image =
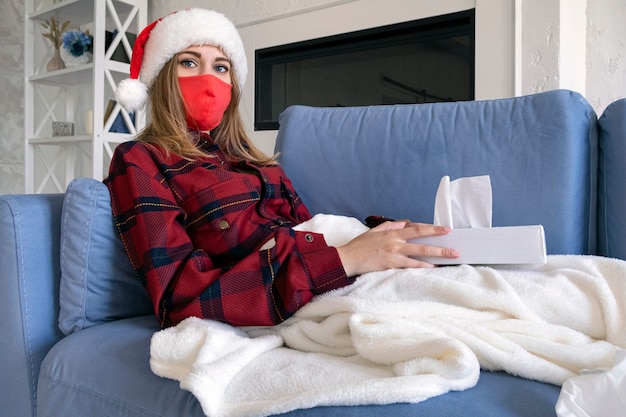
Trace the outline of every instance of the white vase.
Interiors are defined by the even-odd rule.
[[[60,53],[61,53],[61,57],[65,63],[66,67],[73,67],[86,64],[92,61],[92,54],[89,52],[87,52],[82,55],[77,57],[73,55],[68,51],[62,47]]]

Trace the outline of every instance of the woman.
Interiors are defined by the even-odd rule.
[[[149,100],[151,107],[151,120],[136,140],[119,145],[115,151],[106,183],[111,193],[113,214],[122,240],[139,278],[147,288],[163,327],[174,325],[189,316],[203,317],[238,325],[272,325],[284,321],[315,295],[351,284],[359,274],[383,269],[433,266],[412,258],[418,256],[458,257],[454,250],[406,243],[411,238],[448,233],[449,228],[403,222],[385,222],[338,248],[327,246],[323,235],[291,229],[311,216],[274,158],[262,154],[249,139],[244,130],[238,107],[247,70],[243,45],[235,27],[221,14],[209,10],[189,9],[170,14],[146,27],[136,39],[131,62],[130,79],[121,82],[116,92],[117,101],[129,111],[137,111]]]

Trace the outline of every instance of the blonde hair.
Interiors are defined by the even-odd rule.
[[[178,83],[177,66],[178,53],[164,65],[157,76],[149,92],[150,98],[151,120],[137,136],[137,140],[162,147],[168,152],[172,152],[190,160],[207,155],[197,147],[196,138],[187,129],[184,104]],[[232,93],[231,100],[225,112],[221,123],[211,133],[212,140],[230,157],[234,160],[245,160],[261,166],[276,165],[277,161],[275,156],[268,156],[262,152],[253,144],[246,131],[239,110],[239,105],[241,98],[241,88],[234,71],[231,71]]]

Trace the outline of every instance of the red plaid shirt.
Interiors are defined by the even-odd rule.
[[[189,161],[173,153],[167,154],[158,147],[137,142],[126,142],[117,147],[112,159],[109,176],[105,181],[110,191],[115,222],[132,264],[151,297],[155,311],[164,326],[174,325],[189,316],[208,318],[236,325],[272,325],[283,321],[318,294],[350,284],[353,280],[346,276],[336,249],[327,245],[322,235],[291,230],[293,226],[310,218],[310,214],[295,192],[291,183],[280,167],[259,167],[245,162],[231,163],[221,150],[206,137],[206,158]],[[271,248],[261,249],[268,241]]]

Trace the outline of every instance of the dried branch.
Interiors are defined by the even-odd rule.
[[[55,48],[60,48],[62,44],[62,35],[70,25],[70,21],[66,21],[61,24],[54,18],[50,18],[45,20],[41,25],[46,32],[42,32],[43,36],[48,39],[52,42]]]

